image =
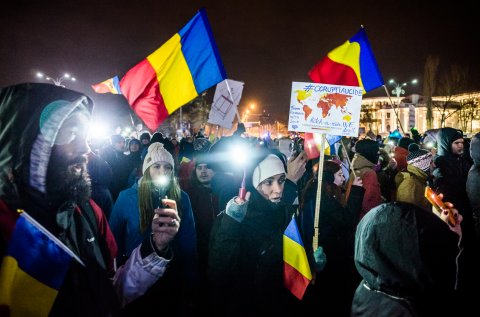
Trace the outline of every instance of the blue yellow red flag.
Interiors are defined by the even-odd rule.
[[[0,311],[7,311],[11,317],[30,316],[48,316],[59,290],[62,285],[71,261],[75,255],[62,243],[47,231],[39,224],[25,213],[22,213],[17,221],[0,268]]]
[[[121,90],[119,84],[119,80],[118,76],[115,76],[102,82],[94,85],[92,85],[92,88],[95,92],[100,93],[104,93],[121,94]]]
[[[310,133],[308,132],[304,134],[304,149],[307,155],[308,159],[315,159],[319,157],[320,153],[321,135],[317,133]],[[325,145],[324,154],[327,155],[333,155],[334,151],[334,144],[340,140],[341,140],[342,136],[333,135],[325,134],[326,141]],[[333,152],[332,150],[333,147]]]
[[[139,117],[151,131],[155,131],[162,122],[172,113],[198,96],[204,91],[227,78],[226,73],[215,42],[205,10],[201,9],[185,26],[158,49],[128,71],[122,78],[119,84],[121,92],[126,98],[130,106]]]
[[[380,72],[365,30],[363,26],[357,33],[343,44],[331,51],[310,70],[308,74],[313,82],[318,83],[337,85],[355,86],[363,88],[364,93],[384,85],[384,81]]]
[[[384,85],[384,81],[378,66],[365,30],[362,26],[357,33],[340,46],[331,51],[310,70],[308,74],[312,81],[316,83],[361,87],[364,94],[369,91]],[[336,142],[341,139],[341,136],[330,135],[326,135],[329,146],[328,149]],[[310,159],[318,157],[320,152],[313,147],[311,152],[307,154]]]
[[[284,284],[291,293],[301,300],[312,278],[309,264],[305,249],[299,232],[295,217],[293,217],[286,229],[283,236],[283,249],[284,271]]]

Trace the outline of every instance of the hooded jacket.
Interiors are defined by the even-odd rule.
[[[453,142],[464,136],[457,130],[452,128],[447,127],[439,130],[437,137],[437,153],[434,158],[435,170],[432,172],[435,179],[436,186],[441,187],[438,189],[443,190],[445,199],[453,199],[450,201],[454,202],[460,198],[465,198],[465,194],[459,191],[464,191],[467,175],[472,163],[468,158],[461,156],[452,153],[451,147]],[[452,193],[452,197],[448,196]],[[452,189],[455,192],[451,192]]]
[[[433,172],[433,188],[438,193],[443,193],[445,201],[451,202],[463,217],[462,227],[463,233],[463,242],[467,244],[471,242],[474,234],[474,230],[472,213],[466,190],[466,184],[469,170],[472,164],[470,160],[463,155],[459,156],[452,153],[451,148],[453,142],[458,139],[463,137],[461,133],[455,129],[447,127],[440,129],[437,135],[437,143],[438,149],[436,157],[434,159],[435,168]]]
[[[474,164],[469,171],[467,181],[466,188],[468,196],[472,210],[476,233],[477,239],[480,239],[480,177],[480,133],[477,133],[472,139],[470,146],[470,154],[473,160]]]
[[[458,305],[453,297],[457,278],[456,259],[459,253],[458,243],[459,237],[449,229],[447,224],[432,213],[407,203],[387,203],[373,209],[361,220],[357,228],[355,240],[355,265],[363,279],[360,283],[354,296],[351,316],[446,316],[455,311]]]
[[[87,267],[83,267],[72,259],[69,269],[51,310],[50,316],[105,316],[116,311],[116,298],[108,275],[113,263],[113,259],[116,254],[116,244],[101,209],[91,200],[83,205],[78,205],[72,201],[64,202],[58,210],[46,193],[47,173],[53,146],[62,123],[75,111],[82,111],[90,115],[94,103],[89,98],[79,93],[64,88],[46,84],[21,84],[0,89],[0,182],[0,219],[1,245],[7,245],[11,228],[17,216],[16,209],[23,209],[63,242],[68,247],[82,259]],[[5,250],[0,250],[3,257]]]

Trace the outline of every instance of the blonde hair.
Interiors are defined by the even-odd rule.
[[[153,203],[152,198],[152,193],[156,190],[149,172],[150,166],[145,172],[140,182],[138,190],[139,215],[140,219],[140,231],[142,234],[145,233],[151,224],[154,214],[154,209],[158,207]],[[180,218],[182,217],[181,190],[176,176],[172,173],[167,194],[168,198],[175,200],[177,204],[177,208]]]

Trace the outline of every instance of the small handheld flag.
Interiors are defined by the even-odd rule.
[[[2,305],[10,312],[10,316],[48,316],[59,290],[62,285],[71,261],[73,257],[82,264],[81,260],[60,241],[52,235],[32,218],[23,212],[18,219],[11,237],[6,255],[3,259],[0,271],[0,310],[3,310]]]
[[[283,248],[284,270],[284,284],[291,292],[294,295],[301,300],[312,278],[310,268],[304,246],[294,216],[285,231],[283,237]]]

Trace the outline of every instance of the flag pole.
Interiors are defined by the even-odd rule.
[[[138,140],[139,138],[138,131],[136,129],[132,115],[131,111],[129,111],[129,113],[133,129],[134,129],[137,137]]]
[[[216,128],[216,130],[213,142],[214,144],[219,138],[219,133],[220,127],[217,123]]]
[[[230,88],[228,83],[228,79],[225,79],[226,86],[232,103],[234,102],[234,99]],[[241,120],[240,115],[238,111],[238,107],[236,107],[236,114],[238,122],[239,123],[241,123]]]
[[[351,170],[354,177],[356,177],[356,175],[354,169],[353,170],[352,165],[350,159],[348,155],[348,151],[347,153],[345,145],[343,141],[343,136],[341,140],[342,141],[340,141],[342,145],[342,150],[344,154],[344,155],[346,158],[349,165],[349,170]]]
[[[38,222],[31,216],[29,214],[22,210],[21,214],[19,214],[23,217],[40,231],[48,237],[63,250],[80,264],[84,267],[86,267],[86,266],[82,260],[72,251],[59,239],[55,236]]]
[[[398,115],[392,100],[387,88],[384,84],[383,86],[390,101],[390,103],[396,117],[397,122],[404,135],[405,135],[405,132],[402,125],[400,120],[399,119]],[[399,110],[399,103],[397,106]]]
[[[314,235],[312,243],[314,253],[317,248],[318,250],[319,227],[319,217],[321,200],[321,196],[323,177],[324,154],[325,148],[325,133],[320,134],[321,139],[320,148],[320,153],[318,170],[317,183],[318,183],[316,197],[315,211],[314,222]]]

